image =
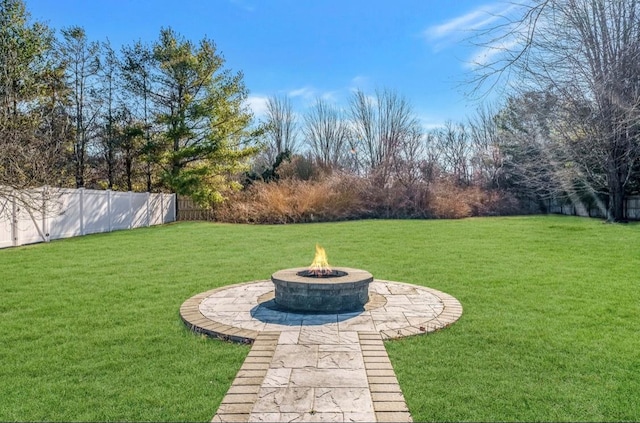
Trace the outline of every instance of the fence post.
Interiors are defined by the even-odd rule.
[[[132,191],[128,191],[129,205],[129,222],[128,227],[129,229],[133,229],[133,215],[134,217],[133,210],[133,193]]]
[[[629,203],[628,198],[624,198],[623,203],[623,219],[628,219],[628,211]]]
[[[12,198],[12,202],[11,225],[11,232],[12,244],[14,247],[19,245],[18,242],[18,234],[19,232],[17,226],[18,225],[17,206],[15,198]]]
[[[111,193],[112,193],[110,189],[106,189],[107,195],[107,204],[108,224],[108,232],[112,232],[112,212]]]
[[[178,200],[177,195],[176,193],[172,193],[171,195],[170,193],[170,198],[173,198],[173,206],[172,211],[173,217],[171,221],[173,222],[177,221],[177,202]]]
[[[79,205],[80,227],[80,235],[85,235],[84,214],[84,188],[79,188],[79,194],[80,198]]]
[[[45,185],[43,188],[42,193],[43,198],[42,205],[42,231],[45,237],[44,242],[50,242],[50,234],[48,222],[47,211],[47,202],[49,191],[49,187]]]
[[[164,194],[162,193],[157,194],[160,196],[160,214],[162,221],[163,224],[168,222],[166,221],[166,216],[164,208]]]
[[[147,227],[151,226],[151,222],[150,203],[150,192],[147,191],[146,194],[146,225]]]

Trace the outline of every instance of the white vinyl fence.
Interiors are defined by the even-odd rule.
[[[150,226],[176,221],[176,194],[137,193],[81,189],[60,189],[42,188],[7,197],[0,196],[0,248],[16,246],[95,233]],[[26,202],[15,198],[29,198]]]
[[[606,218],[607,214],[606,206],[604,203],[599,205],[590,205],[577,202],[563,202],[559,200],[549,200],[548,209],[550,213],[588,217]],[[640,196],[628,196],[625,200],[625,218],[631,220],[640,220]]]

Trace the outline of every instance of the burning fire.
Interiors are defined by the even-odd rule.
[[[316,243],[316,251],[314,259],[312,263],[309,268],[309,272],[317,276],[321,276],[326,275],[331,273],[332,271],[328,262],[326,253],[324,249]]]

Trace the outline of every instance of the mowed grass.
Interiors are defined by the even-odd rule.
[[[457,297],[465,308],[461,320],[438,333],[385,343],[415,421],[640,421],[640,224],[610,225],[597,220],[551,216],[471,219],[452,221],[366,221],[300,225],[262,226],[186,223],[90,236],[0,251],[0,421],[210,421],[250,347],[202,338],[186,330],[179,317],[180,304],[194,294],[220,286],[267,277],[276,270],[310,263],[316,241],[326,248],[331,264],[368,269],[378,278],[408,282],[439,289]]]

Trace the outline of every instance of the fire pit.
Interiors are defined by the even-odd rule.
[[[329,267],[324,250],[316,245],[316,256],[310,268],[296,268],[281,270],[274,273],[271,278],[275,286],[275,303],[282,309],[301,312],[340,313],[358,311],[362,310],[369,298],[368,288],[373,279],[372,274],[367,271],[343,267],[333,268]]]

